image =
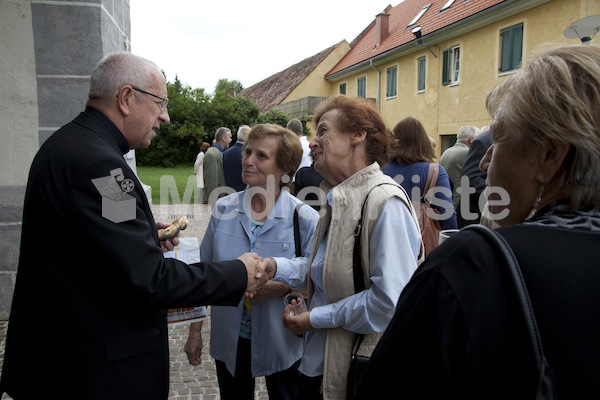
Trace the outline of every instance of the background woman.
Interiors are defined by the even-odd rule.
[[[432,163],[435,155],[431,141],[420,121],[410,116],[397,123],[393,130],[397,143],[392,152],[392,160],[383,167],[382,171],[404,187],[412,201],[419,202],[423,194],[426,185],[430,163]],[[448,217],[439,220],[442,229],[457,229],[456,213],[452,201],[452,191],[447,173],[443,167],[438,164],[439,170],[437,182],[434,182],[436,199],[431,207]]]
[[[389,322],[401,291],[417,267],[417,260],[421,251],[421,241],[415,213],[404,191],[380,170],[380,165],[386,162],[393,138],[379,114],[372,105],[360,99],[335,96],[322,103],[315,112],[316,136],[310,145],[313,156],[315,169],[326,178],[320,187],[327,195],[328,202],[322,209],[309,260],[290,260],[276,258],[277,270],[276,280],[281,274],[291,286],[301,286],[309,281],[309,311],[296,316],[284,313],[284,325],[297,334],[306,334],[306,346],[300,367],[302,378],[299,399],[346,399],[346,384],[353,341],[355,333],[366,334],[358,354],[369,356]],[[363,218],[362,235],[360,246],[366,290],[355,294],[352,256],[356,228],[367,193],[369,193]],[[297,268],[299,262],[305,268]]]
[[[204,156],[206,152],[210,147],[209,142],[202,142],[200,149],[200,151],[197,156],[196,160],[194,164],[194,173],[196,176],[197,183],[197,187],[203,189],[204,187],[203,166],[203,162]],[[202,193],[199,195],[202,196]]]
[[[285,128],[276,125],[264,124],[253,127],[244,143],[242,170],[243,181],[249,186],[246,190],[229,195],[217,201],[200,249],[201,259],[205,261],[231,259],[231,255],[255,252],[261,256],[295,257],[293,218],[294,211],[298,205],[301,248],[304,255],[308,251],[318,218],[317,212],[291,195],[284,182],[290,182],[301,160],[302,150],[298,137]],[[281,316],[284,308],[282,296],[288,292],[289,286],[270,280],[252,300],[246,298],[236,307],[212,307],[210,352],[216,363],[221,399],[254,399],[254,377],[265,376],[270,399],[296,399],[299,377],[297,369],[302,352],[302,340],[283,327]],[[202,347],[201,322],[190,325],[190,333],[185,349],[191,364],[199,365]]]
[[[509,243],[517,258],[530,296],[546,358],[553,373],[558,398],[575,399],[600,398],[600,389],[596,382],[600,372],[600,317],[600,272],[597,249],[600,238],[600,69],[600,47],[576,45],[546,49],[514,74],[505,78],[487,97],[487,107],[494,120],[491,128],[493,143],[481,163],[481,168],[488,173],[489,186],[508,195],[489,203],[491,215],[501,227],[497,230]],[[402,294],[394,318],[374,354],[361,390],[361,398],[380,398],[391,391],[400,390],[405,399],[482,399],[532,398],[538,384],[538,371],[513,291],[506,276],[506,267],[499,264],[496,250],[477,232],[463,230],[437,248],[419,269]]]

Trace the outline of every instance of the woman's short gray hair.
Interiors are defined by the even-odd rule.
[[[491,127],[494,138],[503,137],[517,143],[524,153],[548,144],[560,145],[569,144],[571,147],[563,166],[564,171],[559,184],[563,187],[570,198],[572,208],[579,208],[600,204],[600,47],[593,45],[578,45],[561,46],[542,49],[514,75],[508,77],[488,94],[486,101],[488,111],[495,119]]]
[[[89,100],[105,100],[115,96],[122,86],[129,85],[144,89],[148,86],[151,79],[151,70],[159,67],[151,61],[127,52],[118,52],[107,55],[99,62],[92,72],[90,79],[90,90],[88,96]]]

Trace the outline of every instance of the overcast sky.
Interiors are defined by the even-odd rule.
[[[350,42],[363,31],[389,3],[385,1],[345,0],[305,0],[301,1],[269,0],[130,0],[132,52],[155,62],[164,70],[169,81],[173,81],[176,74],[184,84],[197,88],[204,88],[208,93],[212,93],[219,79],[238,80],[244,87],[248,87],[343,40]],[[397,5],[401,0],[396,0],[392,5]]]

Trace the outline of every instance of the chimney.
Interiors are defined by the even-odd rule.
[[[388,37],[389,33],[389,18],[390,14],[383,12],[376,16],[376,46],[378,46]]]

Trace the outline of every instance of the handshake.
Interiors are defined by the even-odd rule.
[[[247,271],[248,277],[246,290],[244,295],[251,298],[258,292],[262,285],[274,277],[276,272],[277,266],[275,261],[271,258],[263,259],[255,253],[246,253],[237,258],[244,263]]]

